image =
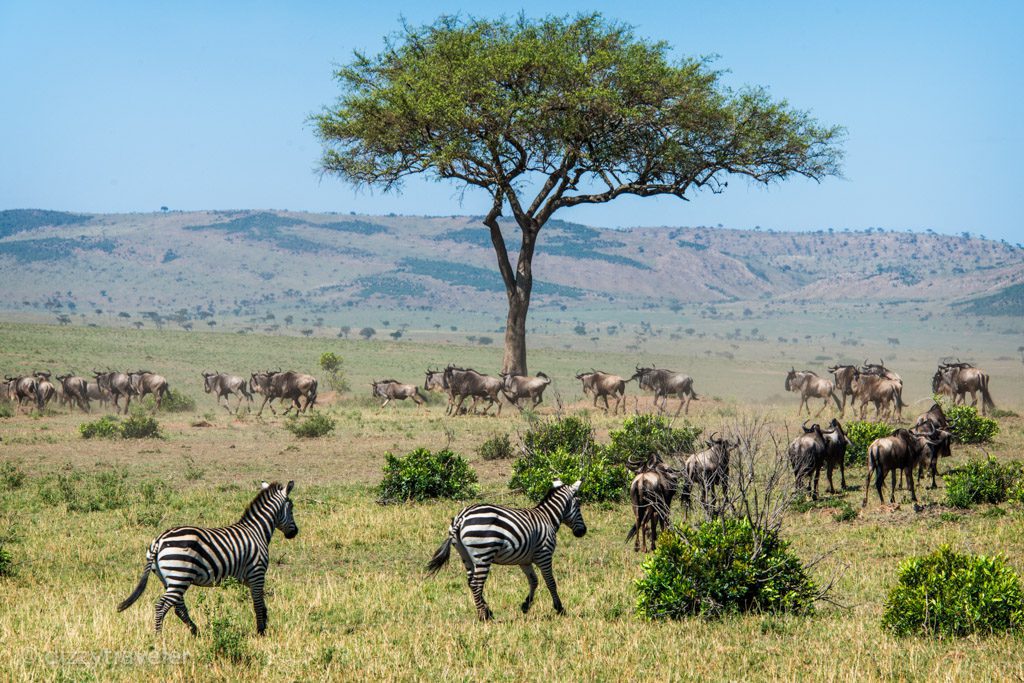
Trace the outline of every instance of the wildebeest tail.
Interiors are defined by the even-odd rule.
[[[983,403],[987,410],[995,409],[995,405],[990,393],[988,385],[989,381],[989,375],[982,373],[981,376],[981,390]]]
[[[318,385],[317,381],[314,378],[311,389],[308,396],[307,409],[315,404],[317,399]]]
[[[628,543],[636,534],[638,530],[638,523],[634,522],[634,523],[627,535],[625,542]]]

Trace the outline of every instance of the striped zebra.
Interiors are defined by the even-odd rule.
[[[280,529],[289,540],[299,533],[293,517],[293,503],[289,496],[295,481],[290,481],[287,485],[262,483],[262,488],[236,524],[222,528],[178,527],[167,530],[156,538],[148,548],[146,564],[138,584],[132,594],[118,606],[118,611],[123,611],[132,605],[144,592],[150,571],[154,571],[165,587],[165,592],[156,603],[155,630],[160,632],[165,615],[173,607],[176,615],[186,624],[195,636],[199,630],[190,617],[184,601],[184,593],[191,585],[214,586],[231,576],[249,586],[257,622],[257,632],[262,635],[266,629],[267,616],[264,598],[264,581],[268,563],[270,541],[275,529]]]
[[[448,537],[438,549],[426,567],[430,576],[434,575],[449,559],[451,546],[455,544],[466,570],[469,584],[480,620],[490,620],[494,615],[483,597],[483,589],[492,564],[519,565],[529,582],[529,593],[520,608],[527,613],[533,601],[538,581],[532,565],[538,565],[552,599],[555,612],[564,613],[552,571],[552,562],[558,528],[563,522],[570,527],[576,537],[581,537],[588,531],[581,513],[578,491],[581,481],[568,486],[555,479],[552,488],[534,509],[518,509],[495,505],[481,504],[466,507],[452,521]]]

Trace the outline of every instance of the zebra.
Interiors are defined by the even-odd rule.
[[[538,581],[532,565],[538,566],[553,600],[554,611],[564,613],[552,571],[552,561],[559,525],[565,522],[577,537],[585,536],[587,528],[581,513],[578,493],[581,481],[568,486],[556,479],[551,489],[537,506],[531,509],[510,508],[497,505],[479,504],[466,507],[452,520],[448,537],[440,546],[427,566],[428,575],[434,576],[448,561],[452,544],[456,547],[465,567],[469,585],[481,622],[494,617],[483,596],[483,589],[492,564],[519,565],[529,582],[529,593],[521,607],[523,614],[527,613],[533,601]]]
[[[155,609],[155,630],[160,633],[166,613],[173,607],[176,615],[187,625],[194,636],[199,630],[190,617],[183,595],[191,585],[214,586],[231,576],[249,586],[255,612],[258,634],[263,635],[266,629],[267,615],[264,599],[264,581],[268,563],[270,541],[275,529],[281,529],[286,539],[294,538],[299,531],[293,517],[293,503],[289,496],[294,486],[294,480],[285,485],[263,482],[261,489],[236,524],[222,528],[176,527],[163,532],[150,544],[145,567],[135,591],[117,607],[119,612],[131,606],[144,592],[150,571],[154,571],[165,587],[165,592],[157,602]]]

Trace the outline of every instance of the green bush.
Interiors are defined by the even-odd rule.
[[[210,642],[210,652],[214,659],[225,659],[234,664],[265,664],[265,657],[252,649],[246,634],[246,630],[228,617],[220,617],[212,620],[210,627],[212,638]]]
[[[82,437],[87,439],[94,438],[120,438],[122,435],[118,418],[113,416],[108,415],[92,422],[82,423],[79,427],[79,431]]]
[[[444,449],[433,453],[425,448],[419,448],[402,457],[387,453],[385,457],[384,477],[379,487],[381,502],[421,501],[434,498],[465,499],[477,493],[477,475],[464,458],[448,449]]]
[[[552,452],[532,451],[513,462],[513,474],[508,488],[525,493],[531,500],[540,501],[549,490],[554,479],[558,479],[568,483],[582,480],[579,496],[583,502],[620,501],[625,498],[632,477],[624,465],[609,460],[606,450],[598,447],[582,454],[571,452],[563,447],[558,447]]]
[[[307,415],[305,418],[300,418],[296,415],[285,423],[285,428],[296,436],[302,438],[318,438],[323,437],[335,430],[336,420],[322,411]]]
[[[569,416],[565,418],[535,422],[522,438],[526,452],[535,452],[550,453],[561,447],[571,453],[579,454],[592,451],[596,446],[593,429],[588,420],[578,416]]]
[[[1024,622],[1024,592],[1017,574],[999,557],[958,553],[944,545],[930,555],[911,558],[900,565],[898,584],[888,593],[882,625],[898,635],[961,636],[977,633],[985,634],[1020,630]]]
[[[168,412],[194,412],[196,409],[196,403],[195,399],[188,395],[174,389],[170,389],[161,401],[161,411]],[[143,400],[139,402],[140,407],[150,411],[154,411],[156,404],[155,398],[151,395],[147,395]]]
[[[18,489],[23,485],[27,475],[20,467],[18,463],[8,461],[0,464],[0,485],[3,489],[8,491]]]
[[[329,388],[340,393],[348,391],[350,387],[346,378],[343,373],[343,365],[344,361],[342,357],[332,352],[325,352],[320,356],[319,363],[320,367],[326,374],[326,383]]]
[[[15,411],[12,403],[8,400],[0,400],[0,418],[10,418],[15,415]]]
[[[1003,502],[1014,496],[1019,488],[1018,484],[1024,479],[1024,463],[1013,461],[1001,463],[991,457],[987,459],[971,461],[953,470],[944,476],[947,504],[960,508],[967,508],[977,504],[986,503],[998,504]]]
[[[156,419],[148,415],[134,414],[120,424],[120,434],[123,438],[130,439],[155,438],[160,438],[161,434],[159,429],[159,425]]]
[[[499,434],[493,436],[485,441],[477,448],[477,452],[480,457],[485,460],[511,459],[515,454],[508,434]]]
[[[844,425],[844,430],[851,443],[846,452],[847,464],[865,465],[867,461],[867,452],[870,445],[874,440],[891,435],[893,430],[889,424],[864,421],[852,421]]]
[[[990,442],[999,431],[999,426],[996,420],[978,415],[976,407],[964,405],[956,406],[946,406],[945,412],[955,442],[969,444]]]
[[[647,415],[638,415],[626,419],[621,429],[610,431],[611,444],[607,448],[610,460],[624,464],[631,458],[646,460],[651,453],[667,454],[693,451],[695,442],[702,432],[700,428],[688,425],[678,428],[673,428],[669,420],[661,416]]]
[[[11,553],[6,548],[2,542],[0,542],[0,578],[13,576],[15,573],[15,568],[14,559]]]
[[[817,588],[799,559],[789,549],[789,544],[778,536],[777,532],[758,530],[746,520],[727,519],[706,521],[698,527],[676,528],[659,536],[657,549],[642,565],[643,576],[634,583],[638,594],[637,611],[644,618],[682,618],[695,615],[714,616],[731,613],[755,612],[807,614],[813,611]]]

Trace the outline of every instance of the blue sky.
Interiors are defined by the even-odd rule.
[[[847,126],[845,177],[819,184],[798,179],[766,190],[737,179],[723,195],[696,195],[690,203],[674,199],[628,199],[559,213],[560,218],[609,227],[644,225],[716,225],[792,229],[883,227],[957,233],[967,231],[1013,242],[1024,241],[1019,201],[1024,185],[1024,39],[1024,2],[828,2],[464,3],[427,0],[416,3],[103,2],[87,3],[0,0],[0,208],[35,208],[103,212],[153,211],[164,205],[177,209],[279,208],[297,210],[421,214],[484,213],[485,197],[469,193],[460,198],[455,185],[412,181],[399,196],[354,191],[338,179],[316,175],[319,147],[306,118],[338,96],[331,69],[358,49],[375,51],[403,14],[412,23],[427,23],[440,14],[469,11],[475,15],[574,13],[594,10],[634,25],[639,35],[668,41],[680,56],[717,55],[731,85],[760,84],[826,122]]]

